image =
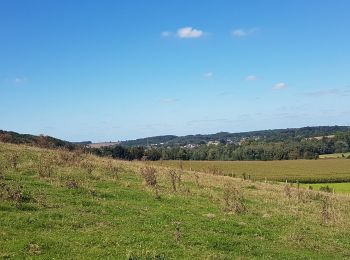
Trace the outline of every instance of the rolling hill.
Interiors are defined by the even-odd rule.
[[[346,132],[350,130],[350,126],[317,126],[313,127],[291,128],[284,129],[266,130],[236,133],[220,132],[215,134],[201,135],[203,134],[194,135],[180,136],[170,135],[149,137],[132,140],[122,141],[120,144],[124,146],[147,146],[151,145],[156,146],[168,146],[194,144],[202,144],[215,141],[219,142],[238,143],[242,140],[247,139],[262,139],[268,142],[284,141],[286,139],[293,139],[300,140],[304,138],[327,136],[337,133]]]

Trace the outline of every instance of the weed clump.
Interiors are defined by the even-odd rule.
[[[322,223],[325,224],[336,221],[336,217],[334,205],[334,200],[331,196],[327,195],[324,196],[322,196],[321,201],[321,206],[322,204],[321,211],[321,215]]]
[[[119,180],[120,178],[120,172],[124,171],[123,170],[121,167],[113,165],[111,162],[109,162],[107,167],[107,171],[109,171],[112,175],[115,180]]]
[[[178,191],[177,190],[176,183],[177,183],[178,175],[177,171],[174,169],[170,169],[168,172],[170,178],[171,184],[173,191],[174,192]]]
[[[79,185],[77,181],[73,180],[70,180],[66,182],[66,187],[70,189],[75,189],[79,188]]]
[[[286,183],[284,187],[284,192],[287,198],[288,196],[289,200],[292,196],[291,188],[290,184],[288,184],[287,180]]]
[[[17,153],[13,153],[12,155],[11,153],[9,160],[10,160],[10,164],[13,169],[17,170],[19,157]]]
[[[3,182],[1,182],[0,185],[0,198],[6,200],[11,201],[15,203],[16,208],[20,208],[23,202],[27,202],[31,200],[31,199],[30,195],[25,193],[22,186],[21,185],[14,187],[7,185]]]
[[[181,237],[180,223],[181,224],[180,222],[175,222],[176,227],[175,228],[175,241],[178,243],[180,243]]]
[[[53,172],[53,167],[52,162],[40,160],[38,162],[37,169],[39,176],[44,178],[48,178],[52,176]]]
[[[321,191],[325,192],[330,193],[334,192],[334,189],[328,186],[328,185],[326,186],[322,186],[318,189]]]
[[[218,167],[212,166],[210,167],[208,167],[208,173],[214,175],[223,175],[223,170]]]
[[[40,255],[41,253],[41,249],[39,245],[35,244],[29,244],[28,247],[28,253],[31,255]]]
[[[5,179],[5,170],[2,166],[1,164],[0,167],[0,181],[6,180]]]
[[[194,172],[195,181],[198,188],[199,186],[200,188],[199,177],[200,179],[198,172]]]
[[[226,184],[224,188],[224,192],[223,196],[225,207],[225,211],[230,212],[236,214],[244,213],[247,209],[244,203],[244,199],[243,194],[240,188],[236,187],[231,184]]]
[[[88,161],[82,161],[80,164],[81,167],[86,170],[88,175],[91,175],[93,171],[94,167],[94,165]]]
[[[140,172],[142,177],[144,178],[146,185],[150,187],[155,191],[155,195],[158,200],[160,197],[158,189],[156,174],[156,168],[155,168],[151,166],[146,166],[142,168],[141,168]]]

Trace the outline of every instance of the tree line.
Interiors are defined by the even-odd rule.
[[[309,138],[305,138],[300,140],[293,138],[287,139],[283,141],[251,140],[246,140],[240,144],[227,144],[223,142],[216,145],[211,145],[203,144],[193,148],[187,148],[179,146],[151,148],[141,147],[126,147],[118,145],[113,147],[105,147],[97,149],[93,149],[92,152],[100,156],[107,156],[119,159],[132,160],[223,160],[257,160],[261,161],[276,160],[314,159],[317,159],[321,154],[343,153],[350,152],[350,130],[349,132],[336,134],[334,138],[329,138],[325,137],[321,139]]]

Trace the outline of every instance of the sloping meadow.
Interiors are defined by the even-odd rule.
[[[100,158],[79,152],[70,152],[62,150],[50,150],[0,143],[0,258],[74,258],[87,259],[106,258],[129,259],[164,259],[195,258],[224,259],[237,257],[246,258],[293,258],[297,259],[342,258],[350,257],[350,199],[346,196],[310,190],[288,184],[278,184],[250,179],[237,178],[193,171],[185,167],[155,166],[151,163],[118,161],[106,158]]]

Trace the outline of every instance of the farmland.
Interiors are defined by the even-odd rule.
[[[0,143],[1,188],[0,197],[0,257],[5,258],[33,258],[46,259],[51,258],[62,259],[69,258],[92,259],[101,258],[134,259],[156,259],[203,258],[220,259],[235,258],[254,259],[258,258],[295,259],[318,259],[323,258],[342,259],[350,256],[350,197],[303,189],[299,190],[289,185],[267,183],[210,174],[184,171],[173,171],[165,166],[152,168],[149,163],[119,161],[73,152],[42,149],[38,148]],[[143,176],[144,169],[156,169],[156,185],[149,184],[149,180]],[[170,180],[174,173],[176,177],[176,183]]]
[[[299,160],[277,161],[193,161],[158,161],[153,163],[157,165],[177,168],[182,167],[186,170],[190,170],[229,176],[242,178],[242,177],[254,179],[254,180],[283,181],[287,180],[293,182],[297,181],[307,183],[340,182],[350,182],[350,160],[346,159],[333,159],[331,160]]]

